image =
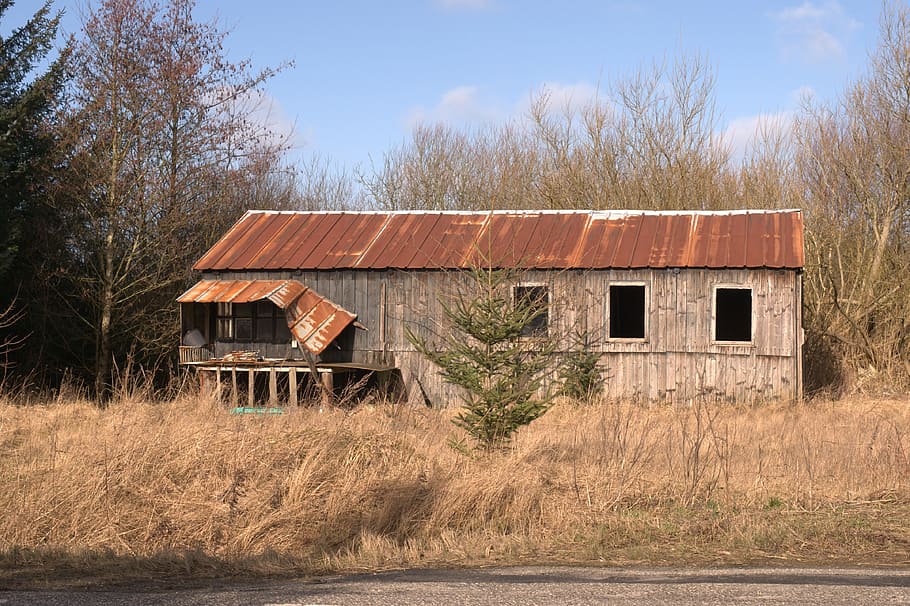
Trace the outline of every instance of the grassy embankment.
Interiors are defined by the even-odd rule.
[[[573,562],[613,564],[816,563],[904,565],[910,563],[910,405],[906,399],[821,402],[790,406],[736,407],[703,403],[681,408],[614,403],[587,405],[563,402],[519,434],[510,449],[468,457],[448,447],[450,412],[376,405],[349,412],[301,408],[283,416],[232,416],[208,400],[187,396],[172,402],[151,404],[126,398],[102,411],[80,400],[25,406],[0,403],[0,585],[91,576],[94,580],[172,576],[317,572],[395,567],[531,562]]]

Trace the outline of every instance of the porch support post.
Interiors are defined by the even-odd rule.
[[[325,372],[321,373],[321,377],[323,386],[323,399],[326,404],[333,404],[333,373],[330,369]]]
[[[278,402],[277,387],[277,370],[272,366],[269,370],[269,405],[273,407],[277,406]]]
[[[231,397],[231,402],[232,406],[236,408],[238,405],[238,386],[237,369],[235,365],[231,367],[232,388]]]
[[[289,406],[298,406],[297,381],[297,372],[296,367],[291,366],[288,371],[289,399]]]
[[[254,394],[255,380],[254,369],[251,367],[248,371],[248,406],[252,408],[255,404]]]
[[[308,351],[304,349],[305,358],[308,364],[311,376],[316,387],[321,391],[322,401],[324,405],[332,404],[331,389],[327,389],[325,381],[320,377],[320,373],[317,366],[315,357]]]
[[[215,393],[215,399],[220,405],[222,401],[222,380],[221,373],[222,375],[222,370],[220,366],[217,366],[215,373],[216,378]]]

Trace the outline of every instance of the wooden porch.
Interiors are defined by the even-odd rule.
[[[335,404],[339,379],[344,379],[343,383],[348,386],[357,377],[368,377],[374,374],[383,385],[390,382],[389,378],[397,372],[395,367],[353,363],[331,363],[290,360],[210,358],[206,360],[181,362],[185,366],[194,368],[199,378],[201,390],[211,390],[219,401],[227,401],[232,407],[245,406],[252,407],[263,404],[273,407],[282,405],[297,406],[303,404],[307,389],[318,396],[321,405]],[[263,376],[267,385],[267,398],[261,396],[262,389],[257,390],[257,384],[263,383]]]

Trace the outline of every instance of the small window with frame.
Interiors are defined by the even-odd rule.
[[[526,310],[528,314],[528,320],[521,332],[521,338],[536,338],[548,336],[549,314],[549,291],[548,286],[540,284],[524,284],[514,286],[512,291],[515,308]]]
[[[712,333],[714,343],[733,345],[751,344],[753,340],[753,292],[751,287],[718,285],[714,287]]]
[[[216,305],[216,318],[215,335],[217,341],[231,341],[234,337],[233,308],[232,303],[226,302],[218,302]]]
[[[608,336],[609,340],[632,341],[645,341],[647,337],[647,291],[645,283],[614,283],[609,285],[609,320],[608,324],[609,332]]]
[[[287,343],[293,338],[288,327],[284,310],[267,299],[254,302],[240,303],[221,302],[217,303],[216,312],[216,340],[225,342]]]

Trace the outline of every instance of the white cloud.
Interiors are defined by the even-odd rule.
[[[482,10],[491,7],[491,0],[435,0],[435,4],[440,7],[447,10]]]
[[[815,89],[808,85],[804,85],[790,92],[790,100],[795,104],[801,104],[805,101],[813,100],[816,96],[816,92]]]
[[[778,42],[782,56],[788,60],[795,59],[816,62],[843,59],[846,55],[845,45],[853,32],[862,26],[860,22],[846,14],[843,8],[837,0],[830,0],[817,4],[810,0],[806,0],[800,5],[789,7],[770,15],[777,23],[777,32]]]
[[[523,119],[527,117],[532,104],[543,97],[547,98],[547,112],[560,115],[567,111],[577,113],[595,102],[606,103],[606,99],[601,96],[597,87],[586,80],[568,84],[553,82],[544,83],[535,91],[512,104],[496,102],[475,85],[461,85],[446,91],[432,107],[416,106],[408,112],[405,122],[405,127],[410,130],[420,123],[444,123],[458,127],[504,122],[511,119]]]
[[[303,142],[301,137],[297,130],[295,121],[289,117],[279,101],[267,93],[259,91],[249,93],[247,102],[251,104],[250,119],[253,123],[261,126],[268,130],[276,141],[285,141],[295,147],[301,146]]]
[[[833,35],[827,31],[819,30],[809,33],[805,38],[804,43],[810,57],[816,60],[824,60],[830,58],[839,58],[845,56],[845,51],[840,41]]]
[[[481,98],[479,88],[472,85],[463,85],[454,88],[444,93],[437,104],[430,109],[420,106],[416,107],[411,110],[406,121],[408,128],[412,128],[417,124],[423,122],[441,122],[459,125],[463,125],[467,123],[480,123],[494,121],[502,118],[502,114],[493,103]]]
[[[284,146],[299,147],[303,145],[303,140],[296,127],[295,121],[289,117],[278,100],[264,91],[253,90],[236,93],[230,87],[220,87],[206,95],[205,99],[218,110],[220,119],[229,119],[242,118],[246,120],[263,135],[267,135],[267,142]]]
[[[576,112],[589,106],[600,98],[599,91],[597,87],[586,81],[581,81],[576,83],[566,84],[555,82],[546,82],[539,88],[538,92],[534,93],[528,101],[535,99],[542,95],[546,96],[550,111],[560,113],[568,111]]]
[[[731,120],[721,135],[722,144],[729,146],[733,163],[737,164],[742,161],[755,146],[761,143],[763,133],[772,139],[775,135],[785,136],[789,134],[793,126],[794,114],[791,110],[775,113],[766,113],[742,117]]]
[[[780,11],[776,16],[783,21],[802,21],[808,19],[818,19],[822,18],[826,15],[826,11],[819,7],[814,6],[811,2],[807,1],[800,6],[787,8]]]

